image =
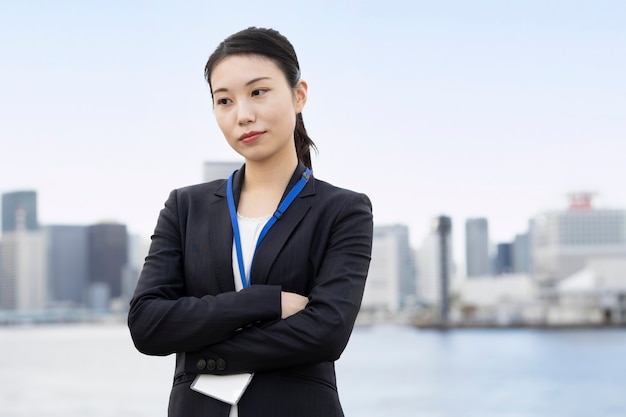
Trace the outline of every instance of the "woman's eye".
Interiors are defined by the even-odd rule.
[[[259,96],[267,92],[267,90],[265,89],[256,89],[252,91],[252,96]]]
[[[216,104],[219,105],[225,105],[229,103],[230,101],[230,99],[226,98],[219,98],[216,100]]]

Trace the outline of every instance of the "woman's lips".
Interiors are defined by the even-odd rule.
[[[240,136],[239,141],[243,142],[244,143],[250,143],[258,140],[265,132],[261,132],[254,131],[250,132],[247,132]]]

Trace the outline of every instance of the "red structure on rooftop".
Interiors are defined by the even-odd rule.
[[[595,193],[591,192],[576,192],[568,194],[570,204],[569,207],[570,210],[588,210],[592,209],[592,200]]]

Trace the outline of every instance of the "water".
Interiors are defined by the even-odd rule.
[[[475,417],[619,417],[626,417],[626,363],[624,356],[626,329],[582,330],[457,330],[445,332],[421,330],[398,326],[376,326],[356,328],[349,345],[337,365],[339,389],[346,417],[450,417],[454,416]],[[66,417],[132,416],[143,417],[165,416],[174,357],[147,357],[135,351],[124,325],[69,326],[0,328],[0,416],[15,417],[35,416]]]

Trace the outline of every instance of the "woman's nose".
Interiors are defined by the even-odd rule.
[[[245,125],[250,123],[254,121],[255,117],[253,106],[248,101],[242,100],[244,101],[239,101],[237,111],[237,121],[239,125]]]

